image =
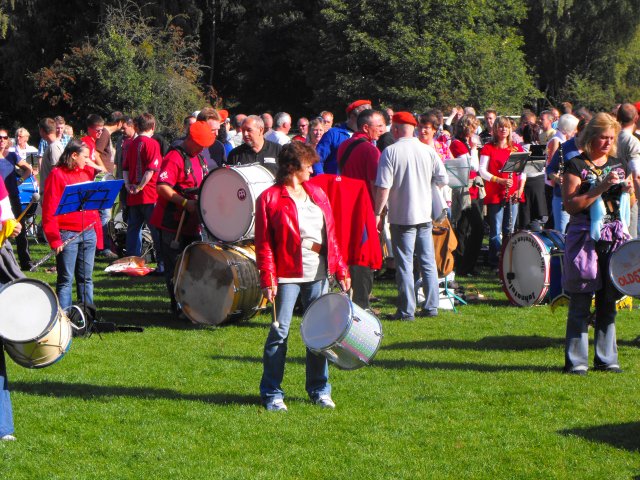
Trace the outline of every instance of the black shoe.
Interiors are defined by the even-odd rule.
[[[596,366],[592,369],[595,371],[598,371],[612,373],[623,373],[623,371],[618,365],[614,365],[606,366],[602,365],[604,366]]]
[[[22,265],[21,266],[21,270],[26,271],[30,271],[33,266],[33,262],[29,262]]]
[[[384,318],[388,320],[405,321],[413,321],[415,320],[414,316],[404,316],[400,315],[397,313],[393,314],[386,314]]]
[[[119,258],[117,254],[112,251],[108,249],[103,249],[105,250],[98,251],[98,256],[103,257],[109,259],[117,259]]]
[[[417,315],[418,317],[423,318],[430,318],[437,317],[439,313],[435,312],[430,312],[426,310],[421,310]]]
[[[563,373],[573,375],[585,376],[587,375],[587,371],[586,369],[578,370],[564,369]]]

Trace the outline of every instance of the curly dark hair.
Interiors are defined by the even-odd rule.
[[[292,142],[284,146],[277,157],[278,167],[276,175],[276,183],[281,184],[292,174],[303,169],[305,164],[315,164],[319,159],[317,152],[312,146],[301,142]]]

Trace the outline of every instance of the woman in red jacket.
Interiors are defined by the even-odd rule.
[[[264,295],[270,301],[275,302],[279,326],[270,329],[264,348],[262,379],[260,385],[260,393],[266,409],[272,411],[287,411],[281,384],[283,379],[289,329],[296,300],[300,296],[304,308],[328,290],[328,274],[335,274],[345,292],[351,287],[347,267],[342,258],[336,238],[334,221],[328,199],[322,190],[308,181],[312,173],[312,165],[319,160],[314,147],[298,142],[293,142],[284,146],[278,157],[278,170],[275,184],[260,195],[257,202],[255,237],[257,261]],[[334,408],[328,376],[328,364],[326,358],[307,349],[306,356],[306,389],[312,401],[323,408]]]
[[[93,285],[92,276],[96,246],[102,250],[102,228],[97,209],[83,212],[74,212],[56,216],[54,214],[61,200],[65,186],[93,180],[97,171],[104,171],[104,167],[100,167],[91,160],[88,146],[81,141],[71,140],[62,154],[57,164],[48,176],[45,184],[42,211],[43,229],[51,249],[55,250],[57,274],[56,291],[61,307],[65,309],[72,305],[72,290],[74,274],[76,278],[78,301],[87,304],[93,304]],[[65,245],[63,243],[93,223],[94,227]]]

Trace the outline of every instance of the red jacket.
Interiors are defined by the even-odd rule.
[[[277,277],[296,278],[303,276],[302,249],[296,206],[285,186],[277,184],[264,191],[259,197],[256,204],[255,237],[257,264],[260,274],[261,288],[277,285]],[[326,195],[320,187],[304,182],[303,187],[314,203],[321,208],[324,218],[327,241],[327,261],[329,273],[335,274],[338,280],[342,280],[348,277],[348,269],[343,260],[336,237],[334,220],[329,202]]]

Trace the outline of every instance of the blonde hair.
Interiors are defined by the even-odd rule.
[[[592,155],[592,142],[606,131],[610,129],[614,129],[614,140],[610,150],[609,155],[615,157],[617,152],[617,138],[621,128],[616,119],[608,113],[600,112],[595,115],[588,123],[583,130],[580,135],[577,142],[579,148],[583,150],[590,159]]]
[[[499,116],[495,121],[493,126],[492,135],[492,143],[496,146],[498,143],[498,129],[503,126],[508,126],[510,130],[509,134],[506,139],[507,144],[509,149],[513,150],[514,146],[513,140],[511,135],[513,131],[513,126],[512,121],[509,117],[505,116]]]
[[[21,127],[16,130],[15,134],[16,142],[19,135],[20,136],[25,136],[28,140],[30,137],[30,133],[25,128]]]

